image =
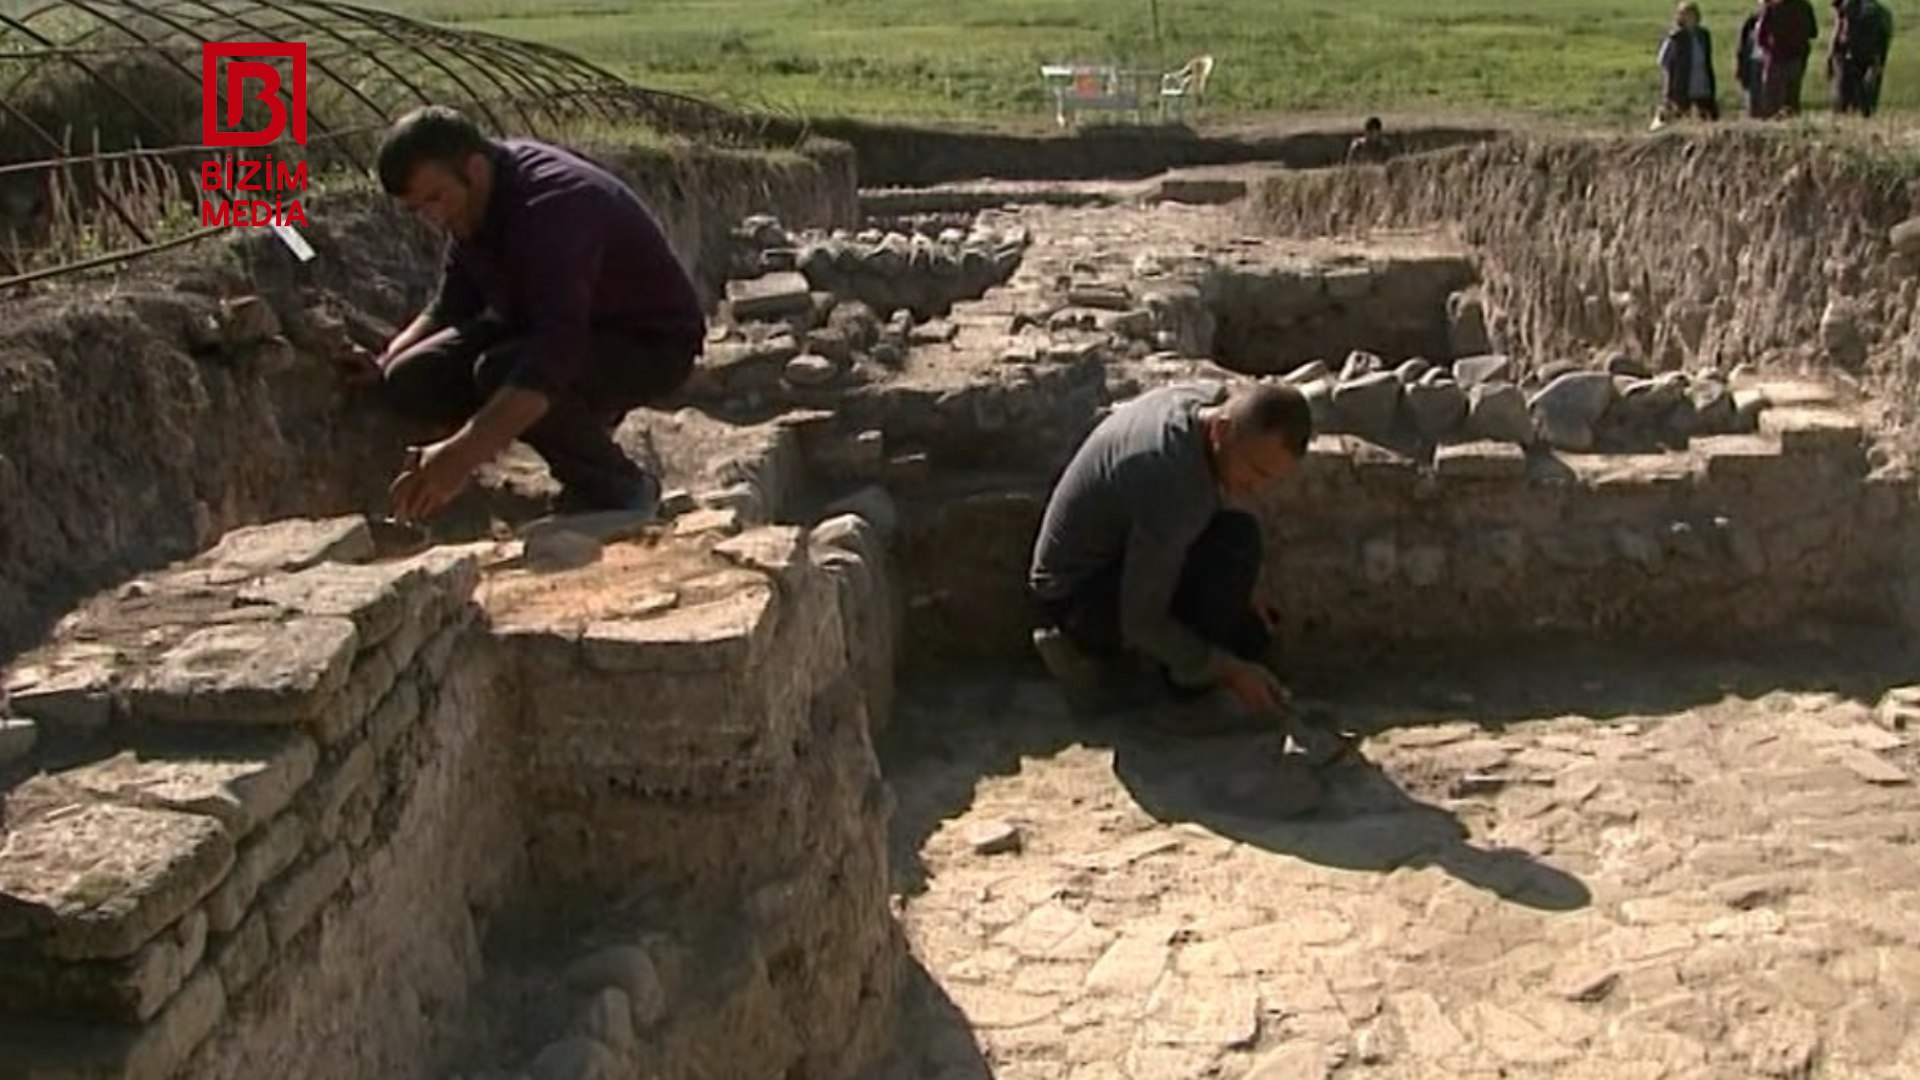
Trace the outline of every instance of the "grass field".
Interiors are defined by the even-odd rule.
[[[1546,113],[1582,119],[1644,120],[1658,85],[1652,56],[1672,10],[1668,3],[1585,0],[1159,0],[1156,38],[1151,0],[377,0],[379,6],[432,20],[534,40],[578,52],[643,85],[815,115],[998,122],[1039,119],[1050,111],[1036,68],[1044,61],[1089,60],[1168,69],[1201,52],[1218,58],[1208,115],[1371,110],[1406,113]],[[1889,111],[1920,111],[1920,50],[1901,35],[1920,26],[1920,0],[1888,0],[1897,28],[1886,98]],[[1706,24],[1713,32],[1723,108],[1737,103],[1731,52],[1747,0],[1705,0]],[[1807,85],[1813,103],[1825,103],[1828,91],[1815,66]],[[1824,35],[1830,28],[1830,8],[1816,0]]]

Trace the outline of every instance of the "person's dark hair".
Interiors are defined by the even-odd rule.
[[[1376,116],[1367,118],[1364,124],[1363,130],[1369,133],[1373,133],[1381,131],[1383,126],[1381,119]]]
[[[1282,383],[1258,383],[1237,391],[1227,403],[1226,415],[1234,435],[1278,435],[1296,458],[1304,456],[1314,433],[1313,415],[1310,404],[1302,392],[1294,385]]]
[[[458,173],[471,154],[489,152],[494,144],[475,123],[457,110],[443,105],[427,105],[412,110],[395,121],[384,137],[377,153],[377,172],[384,190],[391,195],[402,195],[415,167],[427,163],[442,164]]]

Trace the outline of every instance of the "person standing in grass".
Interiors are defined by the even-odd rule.
[[[1757,34],[1760,19],[1767,6],[1768,0],[1757,0],[1753,9],[1741,23],[1738,37],[1736,59],[1736,76],[1742,91],[1745,115],[1756,118],[1764,115],[1764,53],[1759,46]]]
[[[1711,35],[1701,23],[1700,8],[1689,0],[1678,5],[1673,26],[1659,47],[1658,62],[1663,74],[1662,119],[1673,119],[1693,113],[1706,120],[1718,120],[1717,87],[1712,60]]]
[[[1892,34],[1891,15],[1879,0],[1835,0],[1835,28],[1828,60],[1828,74],[1834,85],[1836,111],[1870,117],[1876,110]]]
[[[1801,111],[1802,86],[1813,43],[1818,37],[1817,18],[1809,0],[1770,0],[1761,16],[1756,33],[1758,42],[1765,55],[1763,78],[1765,100],[1763,116],[1796,115]]]

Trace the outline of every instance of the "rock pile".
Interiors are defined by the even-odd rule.
[[[1300,365],[1280,378],[1301,388],[1314,408],[1317,423],[1325,433],[1352,435],[1391,446],[1415,445],[1426,448],[1462,442],[1486,440],[1572,452],[1646,452],[1684,448],[1692,437],[1753,432],[1768,402],[1763,392],[1732,390],[1732,378],[1717,371],[1652,373],[1627,354],[1615,354],[1593,369],[1558,361],[1521,376],[1510,358],[1497,353],[1463,357],[1445,365],[1412,358],[1391,368],[1376,354],[1354,350],[1337,373],[1321,360]]]
[[[742,298],[738,293],[759,294],[753,283],[774,276],[778,295],[790,297],[795,274],[811,288],[865,303],[884,319],[903,309],[922,321],[947,314],[956,301],[980,298],[988,289],[1007,281],[1019,266],[1030,238],[1025,228],[1016,224],[997,226],[985,215],[967,229],[949,226],[934,232],[883,231],[871,228],[855,233],[840,228],[829,233],[792,234],[769,215],[750,216],[735,232],[736,248],[733,266],[740,290],[728,287],[734,319],[744,322],[771,314],[763,301]]]

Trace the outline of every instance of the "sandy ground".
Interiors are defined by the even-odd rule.
[[[1875,706],[1894,682],[1851,649],[1820,657],[1758,657],[1686,664],[1601,653],[1435,666],[1319,687],[1351,726],[1369,731],[1364,762],[1324,773],[1325,803],[1307,817],[1281,818],[1302,789],[1274,764],[1271,739],[1178,740],[1075,724],[1043,678],[971,679],[911,686],[883,753],[900,802],[895,824],[896,886],[919,972],[899,1057],[876,1075],[929,1080],[1526,1077],[1584,1078],[1893,1077],[1920,1075],[1920,1039],[1910,1037],[1920,992],[1920,866],[1911,855],[1920,812],[1909,780],[1920,754]]]

